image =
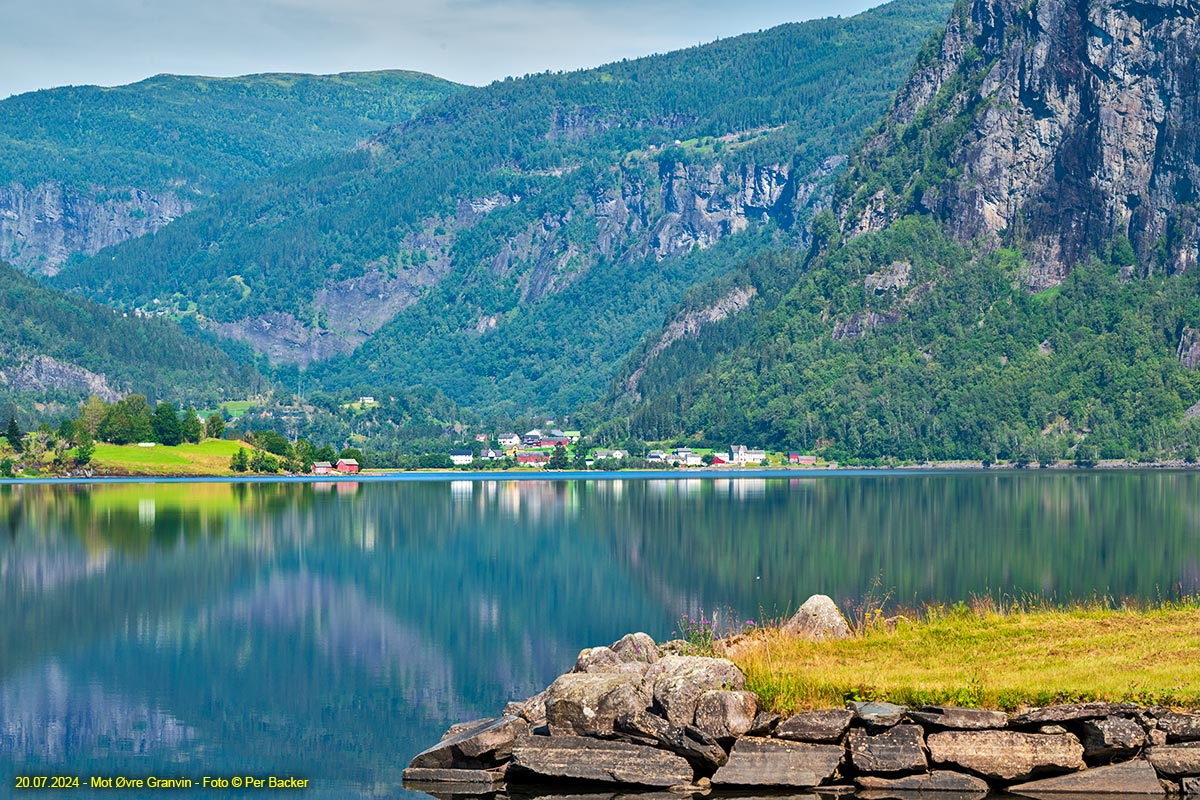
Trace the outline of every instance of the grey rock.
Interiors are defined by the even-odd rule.
[[[750,728],[745,734],[749,736],[769,736],[775,731],[782,719],[781,715],[771,712],[764,711],[757,714]]]
[[[908,712],[908,717],[923,726],[940,729],[967,730],[1002,729],[1008,725],[1008,716],[1003,712],[979,709],[931,706],[926,706],[917,710]]]
[[[646,712],[620,715],[614,722],[614,732],[636,737],[681,756],[697,767],[709,773],[727,762],[727,753],[713,738],[694,726],[674,726],[657,716]]]
[[[1120,717],[1109,717],[1099,720],[1087,720],[1081,726],[1081,738],[1086,758],[1107,759],[1132,755],[1144,746],[1147,734],[1140,724],[1132,720]]]
[[[855,728],[849,732],[848,747],[851,762],[856,769],[864,773],[897,773],[924,772],[927,768],[923,731],[918,725],[897,725],[875,735],[861,728]]]
[[[845,755],[841,746],[797,743],[771,739],[743,737],[736,742],[725,765],[712,778],[712,786],[768,786],[792,788],[811,788],[832,778]]]
[[[1017,728],[1034,728],[1042,725],[1068,723],[1092,719],[1098,719],[1116,715],[1130,715],[1137,709],[1137,705],[1120,703],[1092,702],[1088,703],[1057,705],[1033,710],[1011,718],[1010,725]]]
[[[551,735],[594,735],[612,731],[613,722],[617,715],[645,710],[649,706],[650,698],[644,684],[635,677],[619,673],[568,673],[555,680],[547,690],[546,701],[547,720]]]
[[[411,767],[404,770],[402,776],[406,788],[420,791],[422,787],[412,784],[426,784],[436,791],[446,791],[447,787],[441,784],[465,785],[488,792],[497,784],[503,782],[505,775],[504,770],[416,768]]]
[[[694,725],[699,729],[716,739],[724,739],[740,737],[749,731],[754,723],[757,712],[757,695],[747,691],[712,690],[702,693],[697,701]]]
[[[641,678],[645,673],[650,663],[643,661],[629,660],[623,659],[609,647],[596,647],[585,649],[581,651],[572,670],[573,673],[622,673]]]
[[[1149,746],[1160,746],[1168,744],[1168,737],[1166,732],[1157,728],[1154,728],[1147,733],[1147,742]]]
[[[1200,796],[1200,778],[1184,778],[1181,783],[1181,794],[1186,797]]]
[[[1123,763],[1089,769],[1067,775],[1025,783],[1007,788],[1010,793],[1032,796],[1074,794],[1087,796],[1110,795],[1164,796],[1165,792],[1159,782],[1154,769],[1144,760],[1135,760]]]
[[[409,764],[409,768],[448,769],[487,769],[499,766],[509,759],[516,739],[528,737],[529,729],[526,721],[510,717],[498,719],[480,720],[468,727],[454,726],[440,742],[415,756]]]
[[[1157,724],[1159,729],[1165,732],[1168,742],[1183,742],[1200,740],[1200,715],[1174,712],[1167,712],[1159,718]]]
[[[543,691],[524,701],[514,701],[506,704],[502,715],[520,717],[534,726],[543,724],[546,719],[546,700],[547,690]]]
[[[653,638],[645,633],[639,632],[626,635],[612,645],[610,649],[624,662],[643,662],[648,664],[656,662],[662,655]]]
[[[802,712],[788,718],[779,724],[774,733],[775,738],[814,743],[832,743],[840,741],[847,730],[853,717],[853,712],[847,709],[826,710]]]
[[[1083,747],[1073,735],[1050,735],[1023,733],[1011,731],[946,731],[928,735],[926,740],[932,762],[936,764],[954,765],[985,777],[1005,781],[1025,780],[1037,774],[1072,771],[1084,768]]]
[[[872,776],[863,776],[855,780],[858,786],[865,789],[880,790],[890,790],[906,792],[964,792],[969,793],[982,792],[986,793],[989,789],[987,782],[977,777],[951,771],[935,770],[925,774],[891,778]]]
[[[1147,758],[1158,774],[1170,777],[1200,776],[1200,742],[1193,742],[1150,747],[1146,753]]]
[[[814,595],[804,602],[795,615],[784,624],[782,631],[786,634],[817,640],[848,638],[851,634],[851,630],[844,617],[832,599],[825,595]]]
[[[715,689],[744,690],[746,683],[744,674],[728,659],[692,656],[666,655],[650,666],[646,674],[646,681],[652,688],[653,699],[656,706],[662,709],[664,717],[673,725],[686,725],[694,722],[697,703],[704,692]]]
[[[522,740],[514,748],[506,780],[511,784],[530,779],[565,779],[663,788],[692,782],[693,770],[686,760],[665,750],[578,736],[551,737],[531,737]]]
[[[1069,733],[1068,729],[1060,725],[1055,724],[1053,725],[1045,725],[1039,726],[1036,730],[1036,732],[1046,735],[1059,735]]]
[[[849,702],[848,706],[856,718],[870,728],[876,730],[893,726],[900,723],[907,711],[906,707],[890,703],[878,702]]]

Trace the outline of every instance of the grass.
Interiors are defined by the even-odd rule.
[[[1200,709],[1200,605],[1188,601],[1151,608],[1111,608],[1098,604],[1068,608],[929,608],[913,620],[900,618],[889,626],[876,615],[850,639],[816,642],[786,636],[773,627],[729,640],[726,653],[746,672],[749,687],[769,709],[783,713],[841,705],[848,700],[883,700],[912,706],[930,704],[1009,709],[1066,702],[1121,701]]]
[[[230,459],[239,447],[251,448],[243,442],[226,440],[210,439],[197,444],[185,444],[172,447],[160,445],[153,447],[141,447],[134,445],[97,444],[92,459],[92,467],[99,473],[158,476],[175,475],[234,475],[230,468]]]

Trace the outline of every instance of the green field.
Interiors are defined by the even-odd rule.
[[[776,628],[737,638],[725,651],[747,674],[748,688],[757,693],[765,707],[781,712],[836,706],[853,699],[884,700],[906,705],[952,705],[1012,709],[1063,702],[1124,701],[1192,708],[1200,708],[1200,607],[1190,600],[1153,609],[1089,607],[1002,610],[934,607],[914,618],[897,618],[887,625],[879,612],[868,613],[869,619],[852,638],[814,642],[784,634]]]
[[[178,475],[234,475],[230,468],[230,459],[240,446],[252,450],[245,442],[211,439],[197,444],[185,444],[173,447],[160,445],[150,446],[97,444],[92,459],[92,466],[98,473],[114,475],[142,475],[155,476]]]

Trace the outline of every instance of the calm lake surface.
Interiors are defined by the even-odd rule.
[[[532,695],[572,664],[579,650],[639,629],[669,639],[679,615],[718,612],[722,621],[781,616],[818,591],[851,606],[876,586],[898,603],[953,602],[978,594],[1041,595],[1061,601],[1102,595],[1167,598],[1200,590],[1200,474],[1133,471],[1129,473],[882,474],[774,479],[193,484],[0,485],[0,797],[11,790],[15,774],[182,776],[282,775],[312,778],[306,797],[405,797],[399,775],[412,754],[437,740],[449,723],[498,713],[506,701]],[[38,796],[91,796],[79,790]]]

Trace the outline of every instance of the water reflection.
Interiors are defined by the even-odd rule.
[[[1103,594],[1152,598],[1196,592],[1200,585],[1200,477],[1187,473],[831,477],[782,479],[442,482],[0,486],[0,774],[30,763],[167,772],[182,762],[216,769],[308,772],[342,795],[399,793],[399,769],[451,722],[496,712],[507,700],[532,694],[572,661],[578,649],[639,629],[668,638],[680,614],[717,614],[720,621],[784,614],[813,591],[852,601],[876,582],[902,602],[951,601],[982,593],[1043,593],[1061,600]]]

